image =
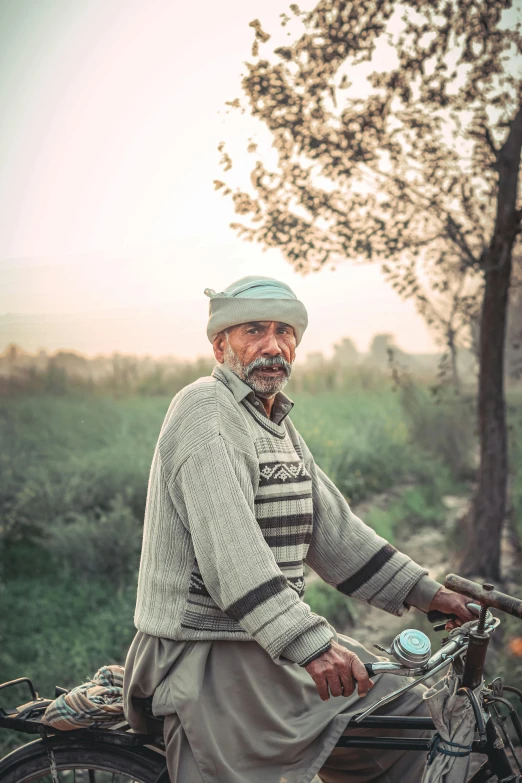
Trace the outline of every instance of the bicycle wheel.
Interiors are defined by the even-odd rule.
[[[60,783],[155,783],[164,768],[166,776],[164,780],[168,783],[164,756],[147,748],[131,749],[106,745],[90,741],[64,740],[52,744]],[[44,743],[40,738],[12,752],[0,762],[0,782],[5,783],[52,783],[47,752]]]

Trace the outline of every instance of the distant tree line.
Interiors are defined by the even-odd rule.
[[[215,362],[211,357],[202,357],[191,360],[181,360],[174,357],[158,357],[115,354],[90,358],[76,352],[63,350],[51,353],[41,350],[35,353],[27,352],[15,344],[10,344],[0,356],[0,396],[16,396],[22,394],[107,394],[118,397],[131,395],[154,396],[172,396],[199,377],[210,374]],[[334,345],[332,355],[328,358],[321,352],[313,352],[297,361],[292,375],[291,386],[292,390],[323,391],[382,383],[383,374],[391,375],[394,366],[429,384],[440,383],[440,354],[407,353],[397,345],[391,332],[374,335],[367,352],[359,351],[354,341],[347,336]],[[458,361],[459,372],[465,385],[472,386],[476,383],[476,358],[472,350],[458,349]],[[507,367],[514,368],[510,377],[514,382],[521,377],[517,344],[507,360]],[[441,379],[451,386],[451,378]]]

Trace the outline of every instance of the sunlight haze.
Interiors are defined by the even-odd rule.
[[[415,353],[436,350],[431,336],[410,302],[404,304],[382,279],[378,265],[354,266],[349,263],[305,277],[297,275],[276,249],[265,253],[260,247],[242,242],[228,226],[234,216],[230,203],[213,190],[213,180],[222,176],[217,145],[223,139],[232,153],[247,146],[249,136],[262,136],[262,130],[252,118],[236,120],[227,113],[224,102],[238,96],[243,62],[249,58],[254,33],[247,23],[258,17],[267,31],[277,30],[279,14],[288,9],[282,0],[227,0],[222,3],[183,3],[164,0],[100,0],[90,3],[45,0],[29,3],[5,0],[0,7],[0,93],[3,106],[0,233],[0,351],[13,341],[26,350],[65,348],[92,354],[116,351],[191,357],[211,352],[205,333],[208,303],[203,288],[221,289],[240,276],[257,273],[277,277],[290,284],[309,309],[310,325],[300,350],[330,352],[333,342],[350,335],[364,351],[375,332],[393,332],[401,348]],[[239,169],[239,177],[248,177],[248,169]]]

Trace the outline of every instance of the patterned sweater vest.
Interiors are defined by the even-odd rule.
[[[248,401],[244,402],[259,464],[259,484],[254,501],[254,511],[257,522],[280,570],[290,585],[301,598],[305,592],[304,563],[313,532],[313,506],[311,477],[305,466],[298,439],[293,443],[290,431],[283,425],[276,425],[265,417]],[[216,632],[241,633],[242,629],[238,622],[220,610],[209,594],[195,558],[190,580],[188,606],[181,624],[183,628]]]

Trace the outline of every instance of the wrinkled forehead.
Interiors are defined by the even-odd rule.
[[[295,332],[294,328],[289,324],[284,322],[276,321],[248,321],[250,322],[241,323],[229,328],[227,331],[231,331],[237,329],[246,330],[252,328],[269,329],[273,325],[277,328],[284,328],[289,330],[293,333]]]

